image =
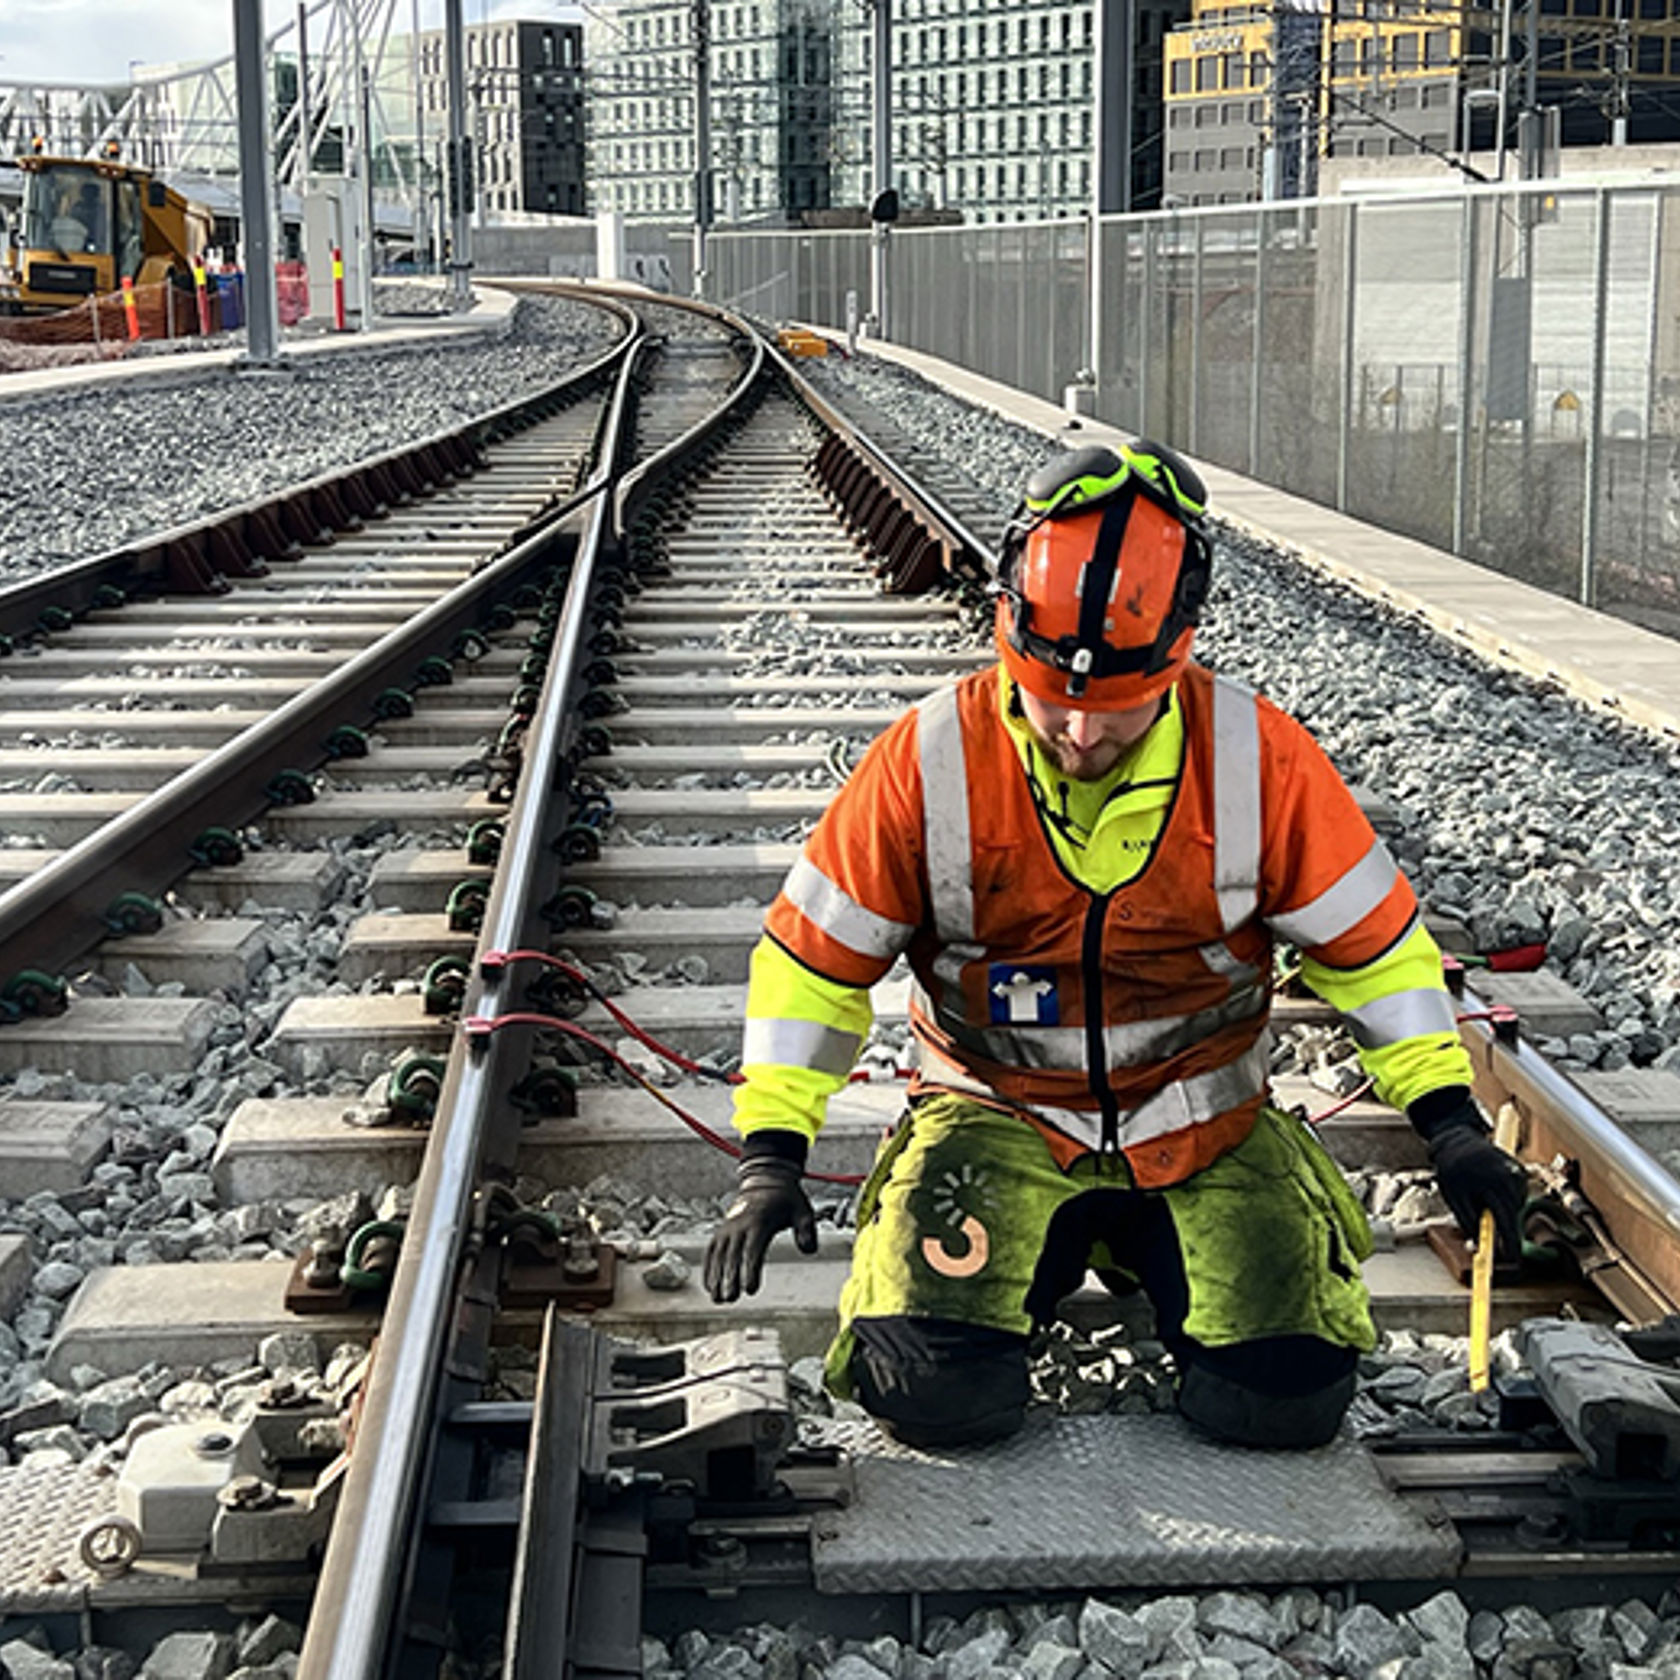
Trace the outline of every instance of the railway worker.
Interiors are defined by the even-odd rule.
[[[1341,779],[1304,729],[1263,699],[1189,660],[1211,567],[1200,480],[1165,448],[1075,450],[1032,474],[1001,555],[995,632],[1002,662],[927,697],[874,742],[813,833],[770,910],[753,958],[736,1123],[745,1140],[736,1194],[706,1254],[705,1285],[720,1302],[757,1290],[767,1245],[783,1229],[812,1253],[816,1226],[800,1181],[810,1145],[872,1022],[868,990],[904,954],[914,975],[911,1018],[920,1060],[909,1103],[860,1196],[856,1242],[827,1380],[909,1444],[945,1445],[1002,1435],[1020,1425],[1028,1398],[1028,1341],[1095,1262],[1105,1279],[1146,1291],[1175,1364],[1181,1414],[1215,1438],[1270,1447],[1316,1446],[1334,1435],[1354,1390],[1356,1357],[1375,1340],[1360,1264],[1371,1248],[1362,1209],[1306,1124],[1268,1105],[1267,1017],[1274,942],[1299,947],[1304,980],[1348,1020],[1378,1092],[1423,1134],[1445,1199],[1468,1236],[1491,1209],[1503,1250],[1516,1251],[1524,1174],[1488,1137],[1435,946],[1410,888]]]

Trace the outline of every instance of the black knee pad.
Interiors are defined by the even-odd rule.
[[[910,1445],[936,1447],[996,1439],[1015,1432],[1022,1424],[1029,1395],[1026,1337],[989,1328],[940,1319],[892,1317],[855,1320],[851,1375],[857,1399],[894,1438]]]
[[[1182,1416],[1212,1437],[1242,1445],[1286,1450],[1324,1445],[1335,1436],[1356,1389],[1356,1352],[1310,1338],[1295,1337],[1214,1350],[1195,1348],[1182,1360],[1178,1404]]]

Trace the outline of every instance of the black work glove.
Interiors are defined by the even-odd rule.
[[[1520,1164],[1492,1141],[1486,1122],[1466,1087],[1454,1087],[1429,1094],[1408,1107],[1408,1118],[1426,1142],[1440,1190],[1464,1237],[1476,1240],[1483,1210],[1494,1214],[1497,1256],[1513,1262],[1520,1260],[1522,1252],[1521,1214],[1527,1198],[1527,1178]]]
[[[714,1301],[726,1304],[759,1289],[764,1257],[774,1235],[790,1228],[801,1253],[816,1254],[818,1243],[815,1214],[800,1182],[809,1145],[801,1134],[780,1130],[763,1130],[748,1134],[737,1169],[737,1193],[711,1237],[704,1263],[703,1285]]]

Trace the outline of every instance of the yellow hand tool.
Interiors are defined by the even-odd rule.
[[[1491,1211],[1485,1209],[1480,1217],[1472,1269],[1468,1362],[1470,1389],[1478,1393],[1488,1389],[1490,1378],[1491,1302],[1496,1249],[1495,1221]],[[1520,1115],[1514,1103],[1507,1102],[1500,1109],[1495,1123],[1494,1142],[1499,1148],[1508,1152],[1514,1148],[1520,1125]]]

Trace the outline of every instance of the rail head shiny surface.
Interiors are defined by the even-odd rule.
[[[1589,1160],[1613,1182],[1635,1214],[1680,1239],[1680,1183],[1599,1104],[1523,1039],[1511,1044],[1500,1042],[1482,1022],[1468,1023],[1482,1043],[1493,1077],[1504,1082],[1518,1098],[1527,1101],[1578,1157]],[[1467,986],[1463,1000],[1466,1014],[1484,1014],[1489,1006]]]
[[[404,1241],[358,1433],[377,1448],[354,1456],[326,1555],[299,1667],[300,1680],[368,1680],[385,1671],[414,1536],[423,1476],[428,1465],[443,1348],[452,1320],[469,1219],[491,1118],[493,1086],[484,1056],[456,1033],[409,1224],[420,1242]],[[631,406],[631,384],[644,335],[637,331],[627,346],[603,429],[604,451],[578,502],[589,504],[526,754],[527,765],[551,765],[563,739],[569,693],[579,661],[589,593],[607,534],[609,488],[616,475]],[[524,775],[506,820],[502,855],[478,943],[478,955],[521,945],[533,910],[529,881],[543,845],[544,822],[555,789],[551,775]],[[512,986],[512,974],[476,963],[467,1011],[495,1018]]]

